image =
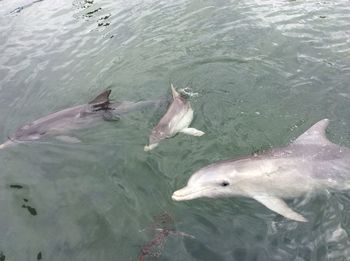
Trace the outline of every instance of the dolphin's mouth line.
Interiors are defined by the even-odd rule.
[[[186,187],[183,188],[174,192],[172,196],[172,199],[176,201],[187,200],[194,199],[192,198],[197,198],[196,195],[202,193],[203,191],[207,191],[212,189],[211,187],[207,187],[196,191],[190,191],[187,193],[180,195],[176,195],[176,193],[186,188]]]

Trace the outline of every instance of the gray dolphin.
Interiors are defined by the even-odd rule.
[[[67,131],[72,130],[85,128],[89,126],[93,123],[99,120],[105,120],[109,121],[113,120],[117,120],[122,116],[133,111],[152,106],[159,106],[166,100],[154,100],[134,102],[129,101],[115,102],[110,102],[109,97],[111,90],[106,90],[99,95],[87,104],[79,105],[62,110],[48,115],[38,119],[17,129],[13,134],[9,136],[7,141],[0,145],[0,149],[19,143],[38,140],[44,137],[50,137],[54,136],[58,139],[68,142],[80,142],[80,140],[74,137],[64,135]]]
[[[185,187],[173,193],[172,199],[176,201],[189,200],[202,197],[208,197],[213,198],[225,196],[238,196],[251,197],[272,210],[287,218],[302,222],[307,222],[305,218],[288,207],[282,198],[289,198],[298,197],[317,190],[329,188],[340,190],[350,189],[350,149],[334,144],[327,139],[325,132],[330,120],[324,119],[315,124],[293,142],[286,147],[273,149],[259,155],[233,160],[224,161],[212,164],[199,170],[192,175]]]
[[[149,151],[153,149],[158,145],[161,140],[175,136],[177,133],[181,132],[190,135],[197,136],[201,136],[205,133],[201,131],[194,128],[188,128],[193,119],[193,110],[190,104],[190,102],[178,93],[171,83],[171,88],[172,92],[173,100],[166,113],[161,119],[157,125],[153,128],[151,134],[149,138],[149,144],[144,147],[144,151]]]

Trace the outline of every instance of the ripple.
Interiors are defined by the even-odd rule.
[[[52,260],[131,260],[138,255],[140,241],[144,242],[143,234],[138,232],[153,213],[172,210],[182,221],[178,224],[195,236],[195,240],[170,241],[164,252],[165,258],[213,260],[324,260],[340,260],[349,255],[349,197],[344,193],[315,195],[310,202],[291,201],[311,219],[308,224],[300,224],[286,220],[250,199],[233,198],[212,200],[206,199],[182,203],[172,202],[170,196],[175,189],[184,185],[192,172],[209,163],[249,154],[257,150],[286,144],[302,132],[307,125],[322,117],[332,117],[329,135],[336,142],[349,144],[349,92],[350,8],[349,1],[286,1],[278,0],[216,1],[112,0],[17,1],[1,0],[0,5],[0,117],[2,138],[24,123],[60,109],[87,102],[94,93],[111,86],[115,100],[140,100],[169,94],[170,82],[181,88],[187,86],[200,95],[191,99],[195,115],[193,126],[206,132],[202,138],[180,135],[165,141],[153,153],[145,154],[142,149],[151,128],[160,118],[164,111],[141,111],[116,123],[98,125],[79,133],[83,144],[64,144],[53,140],[19,146],[7,151],[1,151],[0,234],[7,236],[1,241],[0,258],[19,260],[46,258]]]
[[[297,38],[306,43],[311,44],[314,48],[323,49],[338,53],[348,52],[350,45],[348,40],[350,32],[347,26],[350,23],[349,6],[347,1],[339,1],[335,2],[327,1],[322,2],[316,1],[299,2],[299,1],[292,2],[280,1],[252,1],[250,5],[252,15],[256,15],[266,26],[274,27],[284,35],[293,38]]]

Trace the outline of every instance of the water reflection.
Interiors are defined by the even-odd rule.
[[[144,257],[157,257],[161,256],[163,250],[166,242],[169,236],[179,236],[194,239],[195,237],[186,233],[175,230],[174,225],[174,221],[172,217],[169,213],[165,212],[165,213],[158,215],[153,218],[153,222],[150,228],[152,234],[152,239],[142,246],[138,259],[138,261],[142,261]]]

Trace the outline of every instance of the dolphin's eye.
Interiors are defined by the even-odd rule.
[[[221,184],[221,186],[225,187],[229,185],[229,182],[225,181],[224,180]]]

